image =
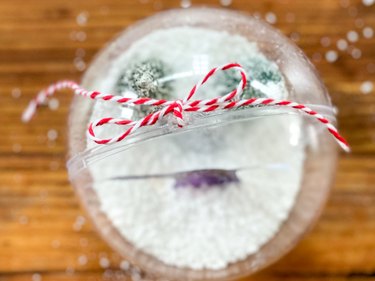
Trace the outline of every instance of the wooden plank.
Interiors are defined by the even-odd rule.
[[[58,98],[59,106],[57,111],[42,110],[31,125],[22,124],[19,117],[27,103],[37,91],[52,82],[64,78],[79,79],[82,73],[76,69],[73,62],[78,48],[85,49],[84,61],[88,64],[99,49],[125,27],[160,10],[179,7],[180,0],[98,0],[89,2],[82,0],[71,1],[61,0],[2,0],[0,4],[0,108],[2,115],[0,150],[0,281],[49,280],[129,280],[129,272],[119,272],[120,257],[102,241],[80,207],[74,192],[68,182],[65,167],[66,119],[71,99],[70,93],[61,93]],[[370,26],[375,29],[375,5],[366,8],[360,0],[306,0],[302,1],[280,0],[251,1],[243,0],[234,0],[230,8],[263,15],[271,11],[278,17],[275,26],[285,34],[294,38],[298,44],[314,62],[339,110],[339,122],[341,130],[351,143],[353,150],[351,155],[341,154],[336,182],[331,197],[321,218],[311,233],[290,253],[278,262],[247,280],[330,280],[339,281],[346,280],[371,281],[375,279],[375,91],[364,95],[360,90],[362,83],[368,80],[375,82],[375,37],[366,40],[361,34],[363,26]],[[346,37],[348,30],[356,30],[360,35],[359,41],[350,44],[361,50],[361,58],[355,59],[346,52],[338,51],[339,57],[335,63],[328,63],[324,57],[327,51],[335,49],[337,40]],[[76,22],[77,15],[86,10],[89,15],[87,25],[79,26]],[[192,4],[203,4],[218,5],[218,0],[194,0]],[[50,129],[56,130],[58,137],[53,141],[48,141],[47,134]],[[82,41],[71,39],[79,31],[85,32],[87,38]],[[323,36],[331,39],[330,46],[325,47],[320,43]],[[17,88],[22,92],[18,97]]]

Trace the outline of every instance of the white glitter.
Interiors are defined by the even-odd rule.
[[[345,51],[348,47],[348,42],[344,39],[339,39],[337,42],[337,49],[341,51]]]
[[[358,41],[359,37],[358,33],[357,32],[352,30],[351,32],[350,30],[347,34],[347,37],[348,41],[353,42],[354,42]]]
[[[363,5],[368,6],[370,6],[374,4],[375,2],[375,0],[362,0]]]
[[[216,127],[211,129],[195,130],[191,140],[183,134],[172,134],[173,140],[156,138],[151,142],[142,142],[142,151],[147,151],[147,157],[141,156],[137,150],[127,150],[126,162],[121,154],[111,158],[111,164],[105,161],[88,166],[94,179],[94,188],[102,210],[118,232],[137,248],[169,265],[194,269],[223,269],[230,263],[245,259],[249,255],[254,254],[275,235],[289,215],[299,190],[304,160],[304,146],[300,143],[296,144],[301,133],[299,116],[283,115],[251,123],[251,134],[238,122],[226,126],[225,130]],[[126,65],[134,58],[141,60],[151,56],[159,58],[174,69],[175,74],[192,64],[192,60],[205,54],[210,54],[209,64],[201,72],[230,61],[242,61],[244,53],[262,59],[266,58],[259,51],[257,45],[240,36],[200,28],[182,27],[156,31],[137,41],[119,58],[115,60],[106,77],[90,86],[104,92],[113,92],[117,78]],[[115,171],[117,175],[140,174],[144,171],[151,175],[166,172],[178,172],[199,169],[233,169],[233,165],[246,166],[256,165],[257,161],[261,163],[283,162],[288,169],[288,173],[271,171],[265,168],[257,170],[254,178],[254,171],[238,171],[240,184],[230,184],[222,187],[196,188],[176,188],[172,178],[164,178],[141,180],[117,181],[107,180]],[[174,80],[175,98],[183,98],[198,77]],[[93,108],[91,120],[122,110],[115,105],[98,103]],[[249,136],[262,135],[265,131],[271,132],[279,137],[266,139],[267,151],[256,149],[258,140]],[[232,143],[217,152],[215,157],[206,152],[213,147],[212,135],[217,135],[221,143]],[[281,95],[274,98],[285,98],[285,83],[274,84]],[[99,260],[102,268],[109,266],[109,260],[103,257]],[[192,149],[184,149],[184,157],[180,157],[183,142]],[[107,127],[108,134],[117,133],[118,128]],[[210,93],[200,93],[200,98],[207,98]],[[88,141],[88,148],[97,146],[94,142]],[[173,165],[175,159],[179,159],[178,165]],[[205,38],[198,41],[192,38]],[[199,138],[199,146],[195,143]],[[183,48],[184,55],[180,56]]]
[[[370,81],[366,81],[362,83],[360,87],[360,91],[364,94],[368,94],[372,92],[374,87],[373,83]]]
[[[368,39],[372,38],[374,34],[374,32],[373,28],[369,27],[365,27],[362,32],[363,32],[363,36]]]
[[[336,51],[332,50],[331,50],[327,52],[326,51],[325,58],[326,60],[331,63],[336,61],[338,58],[338,53]]]
[[[271,24],[275,24],[277,21],[277,16],[272,12],[268,12],[267,14],[266,12],[265,19],[266,21]]]

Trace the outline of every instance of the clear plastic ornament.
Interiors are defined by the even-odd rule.
[[[96,145],[85,137],[88,124],[99,117],[140,118],[154,109],[143,106],[128,107],[100,102],[92,102],[76,96],[71,107],[69,127],[69,142],[70,158],[68,165],[70,180],[100,234],[115,251],[150,274],[173,280],[225,280],[251,274],[267,266],[288,252],[302,237],[318,217],[325,202],[335,173],[337,146],[324,127],[313,119],[294,110],[280,108],[256,107],[209,113],[185,114],[186,126],[179,128],[171,118],[140,130],[118,143],[110,145]],[[308,105],[335,123],[335,115],[326,90],[310,62],[296,46],[279,32],[262,21],[238,12],[209,8],[190,8],[160,13],[128,28],[100,52],[84,75],[82,85],[88,89],[118,94],[173,99],[183,99],[193,86],[213,67],[232,62],[239,62],[248,71],[250,83],[244,94],[245,98],[262,96],[291,100]],[[197,98],[213,98],[234,89],[238,80],[236,72],[218,74],[197,93]],[[110,125],[99,132],[102,136],[113,135],[125,129]]]

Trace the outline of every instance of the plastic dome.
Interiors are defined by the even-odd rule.
[[[101,117],[140,118],[152,109],[143,106],[125,107],[110,103],[92,102],[76,97],[71,107],[69,129],[70,158],[68,165],[70,179],[102,237],[120,254],[150,273],[174,280],[228,279],[248,275],[270,264],[288,252],[311,226],[318,216],[325,202],[335,170],[337,151],[333,139],[316,120],[292,110],[274,107],[251,107],[242,109],[209,113],[186,114],[187,124],[181,129],[168,119],[153,126],[146,127],[122,141],[111,145],[97,145],[86,138],[86,130],[89,123]],[[181,99],[188,94],[192,86],[213,67],[232,62],[239,62],[248,73],[250,83],[242,97],[268,97],[291,100],[308,105],[335,122],[335,118],[328,94],[312,65],[293,43],[266,23],[247,15],[229,10],[206,8],[191,8],[163,12],[129,27],[99,53],[85,74],[82,83],[88,89],[124,95],[150,96],[154,98]],[[225,94],[236,87],[239,78],[237,73],[228,71],[212,78],[197,94],[200,98],[211,98]],[[102,135],[112,135],[122,131],[122,126],[107,126],[98,133]]]

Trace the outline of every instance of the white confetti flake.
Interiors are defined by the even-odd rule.
[[[108,258],[104,257],[101,257],[99,261],[99,264],[101,268],[108,268],[110,266],[110,262]]]
[[[85,70],[86,69],[86,65],[85,61],[81,58],[80,57],[76,57],[74,60],[74,65],[77,70],[81,72]]]
[[[337,42],[337,49],[341,51],[343,51],[347,50],[348,46],[348,42],[344,39],[339,39]]]
[[[369,27],[365,27],[362,31],[363,32],[363,36],[368,39],[372,38],[374,36],[374,32],[373,28]]]
[[[300,34],[297,32],[292,32],[290,35],[291,41],[292,39],[295,43],[296,42],[300,40]]]
[[[320,62],[322,58],[322,55],[319,53],[317,52],[312,55],[312,60],[315,62]]]
[[[18,153],[22,151],[22,147],[21,144],[17,143],[14,143],[12,146],[12,150],[14,153]]]
[[[353,42],[357,42],[359,38],[359,36],[357,32],[353,30],[352,30],[347,33],[347,37],[348,41]]]
[[[338,53],[336,51],[332,50],[331,50],[327,52],[326,51],[325,57],[327,61],[331,63],[336,61],[338,58]]]
[[[321,38],[320,42],[323,47],[326,47],[330,46],[331,42],[331,39],[327,36]]]
[[[191,5],[191,1],[189,0],[181,0],[180,4],[182,8],[189,8]]]
[[[367,81],[363,82],[360,86],[360,91],[364,94],[368,94],[372,92],[374,87],[373,83],[370,81]]]
[[[265,19],[266,21],[271,24],[275,24],[277,21],[277,16],[272,12],[268,12],[267,14],[266,12]]]
[[[368,6],[370,6],[374,4],[375,2],[375,0],[362,0],[363,5]]]
[[[50,129],[49,131],[48,129],[47,136],[48,140],[53,141],[55,141],[56,140],[58,136],[58,132],[55,130],[54,129]]]
[[[48,105],[49,109],[52,110],[57,110],[59,107],[59,101],[55,98],[51,98],[50,100],[49,98]]]
[[[78,257],[78,261],[79,265],[84,266],[82,265],[86,265],[88,261],[88,259],[86,255],[81,255]]]
[[[81,13],[77,15],[76,20],[77,24],[81,26],[83,26],[87,24],[88,18],[89,15],[87,11],[85,11],[81,12]]]
[[[13,90],[12,88],[11,94],[13,98],[18,99],[21,95],[22,94],[20,89],[18,88],[14,88]]]
[[[362,28],[364,25],[364,20],[360,18],[359,18],[355,20],[355,26],[358,28]]]
[[[362,52],[361,50],[357,48],[353,48],[353,51],[352,49],[351,54],[354,59],[358,59],[362,56]]]
[[[77,216],[77,217],[73,225],[73,230],[78,231],[76,232],[80,231],[85,223],[86,220],[85,217],[81,216]]]
[[[80,58],[84,57],[86,53],[84,49],[82,48],[78,48],[76,51],[76,57],[80,57]]]
[[[87,36],[87,35],[84,31],[80,31],[76,33],[75,39],[80,42],[84,42],[86,40]]]
[[[220,4],[223,6],[230,6],[232,4],[232,0],[220,0]]]
[[[125,271],[129,270],[130,268],[130,264],[127,260],[123,260],[122,262],[121,260],[120,267],[121,269]]]
[[[38,273],[34,273],[32,276],[31,280],[34,281],[41,281],[42,279],[41,275]]]

